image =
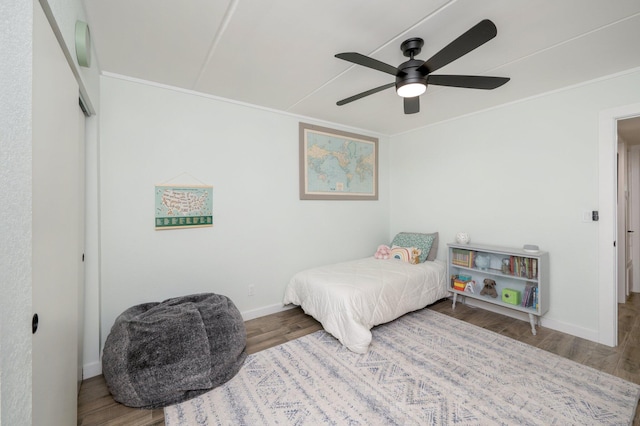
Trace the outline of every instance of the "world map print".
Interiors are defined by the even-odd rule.
[[[305,139],[305,182],[307,194],[329,194],[374,195],[376,191],[376,143],[371,141],[359,140],[317,131],[307,131]]]
[[[162,229],[194,227],[212,226],[213,222],[212,209],[212,186],[155,186],[155,225],[156,229]]]

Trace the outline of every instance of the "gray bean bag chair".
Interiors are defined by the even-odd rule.
[[[103,374],[109,389],[115,400],[130,407],[149,408],[163,407],[190,399],[222,384],[234,377],[241,367],[246,357],[246,330],[240,313],[231,300],[224,296],[208,293],[169,299],[160,303],[148,303],[131,307],[118,316],[106,340],[102,358]]]

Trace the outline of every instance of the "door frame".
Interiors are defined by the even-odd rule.
[[[640,253],[638,249],[640,248],[640,188],[638,184],[640,183],[640,145],[632,145],[627,149],[629,150],[630,176],[630,226],[633,231],[632,238],[632,247],[633,245],[632,258],[633,277],[630,287],[630,292],[637,292],[640,288]]]
[[[599,325],[598,342],[610,346],[617,346],[617,331],[618,327],[617,312],[617,289],[618,285],[617,272],[617,249],[616,245],[617,235],[617,158],[617,120],[640,116],[640,103],[600,111],[599,117],[599,210],[600,224],[598,232],[599,242],[598,252],[599,266],[598,270],[599,288],[598,292],[599,296],[598,321]]]

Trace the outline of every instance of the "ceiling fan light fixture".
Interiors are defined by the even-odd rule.
[[[422,94],[426,91],[426,86],[422,83],[409,83],[401,86],[397,86],[397,94],[404,98],[409,98],[418,96]]]

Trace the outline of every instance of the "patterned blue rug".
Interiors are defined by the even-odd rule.
[[[164,409],[166,426],[187,425],[430,425],[628,425],[632,422],[640,393],[640,386],[514,340],[424,308],[373,330],[373,342],[367,354],[356,354],[347,350],[328,333],[321,331],[249,356],[240,372],[229,382],[199,397]]]

